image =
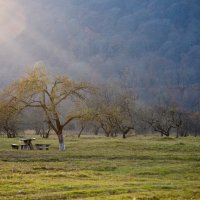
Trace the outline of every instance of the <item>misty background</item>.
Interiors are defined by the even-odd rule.
[[[200,0],[123,0],[50,0],[15,0],[15,4],[12,9],[11,18],[14,13],[20,14],[23,24],[23,28],[15,37],[0,44],[0,82],[1,88],[20,76],[37,61],[43,61],[52,73],[66,73],[76,79],[86,80],[94,82],[106,82],[117,80],[129,87],[134,89],[138,96],[146,102],[174,101],[182,106],[195,110],[200,110],[200,13]]]

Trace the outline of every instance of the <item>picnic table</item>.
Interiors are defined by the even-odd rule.
[[[32,142],[32,140],[35,140],[35,138],[29,138],[27,139],[20,139],[20,141],[23,141],[23,144],[11,144],[12,149],[14,149],[19,150],[17,149],[26,150],[33,150],[34,148]],[[50,144],[35,144],[36,149],[39,150],[49,150],[49,148]]]
[[[32,140],[35,140],[35,138],[30,138],[26,139],[22,139],[20,140],[24,142],[25,143],[21,145],[21,149],[28,150],[33,150],[34,148],[33,147]]]

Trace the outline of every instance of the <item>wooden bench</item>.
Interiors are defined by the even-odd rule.
[[[19,149],[23,150],[27,150],[28,148],[29,147],[25,144],[11,144],[12,149],[14,149],[19,150]]]
[[[35,144],[37,150],[49,150],[49,148],[50,144]]]
[[[11,144],[12,149],[17,149],[18,150],[19,149],[19,145],[17,144]]]

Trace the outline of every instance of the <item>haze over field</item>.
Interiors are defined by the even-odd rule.
[[[106,80],[116,77],[124,77],[126,72],[126,77],[129,87],[134,87],[143,99],[152,99],[160,94],[160,91],[166,91],[162,94],[168,96],[169,89],[172,97],[183,105],[195,109],[199,106],[200,86],[200,72],[199,68],[200,60],[200,0],[129,0],[125,1],[119,0],[61,0],[57,1],[53,0],[6,0],[0,0],[0,24],[1,28],[0,37],[0,64],[1,68],[0,79],[1,87],[22,74],[29,67],[34,63],[40,60],[44,62],[51,71],[55,71],[61,73],[69,73],[72,77],[95,81]]]

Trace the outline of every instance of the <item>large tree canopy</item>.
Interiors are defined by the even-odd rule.
[[[88,92],[92,92],[93,88],[89,83],[85,82],[79,82],[71,80],[67,75],[59,76],[52,76],[48,74],[44,66],[35,65],[33,70],[28,73],[21,79],[16,81],[4,90],[3,95],[7,102],[12,102],[12,105],[15,105],[15,109],[19,111],[27,107],[37,107],[42,108],[45,114],[47,122],[57,135],[58,137],[60,151],[65,149],[63,134],[63,128],[70,122],[74,119],[79,118],[84,115],[83,111],[78,109],[83,101],[84,102]],[[70,104],[70,109],[66,109],[69,111],[64,114],[63,109]]]

